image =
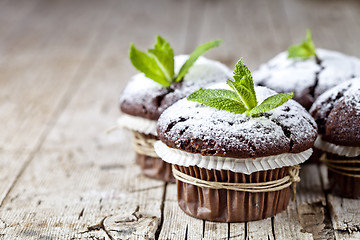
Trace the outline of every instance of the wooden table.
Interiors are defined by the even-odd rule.
[[[209,0],[187,1],[173,0],[91,1],[1,0],[0,5],[0,116],[1,123],[0,146],[0,239],[226,239],[360,239],[360,201],[335,197],[327,191],[326,169],[322,166],[310,165],[303,166],[296,201],[291,203],[286,211],[274,217],[260,221],[239,224],[215,223],[194,219],[184,214],[177,206],[175,186],[143,177],[134,162],[134,154],[131,148],[130,134],[123,129],[106,136],[105,130],[113,125],[120,114],[118,108],[118,98],[127,81],[136,72],[128,60],[128,47],[132,40],[141,50],[152,45],[156,34],[161,34],[171,42],[176,53],[189,53],[196,45],[217,38],[224,38],[222,46],[209,52],[206,56],[222,61],[232,67],[240,57],[244,57],[251,69],[255,70],[259,65],[303,38],[307,27],[311,28],[317,46],[341,51],[348,54],[360,56],[360,1],[287,0],[225,1]]]

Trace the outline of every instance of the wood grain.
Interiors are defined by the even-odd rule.
[[[243,57],[252,70],[292,44],[301,40],[307,27],[311,27],[316,46],[337,50],[360,57],[360,48],[358,42],[360,35],[360,3],[355,0],[336,0],[324,2],[320,0],[228,1],[213,0],[185,1],[167,0],[147,1],[143,0],[69,1],[21,0],[17,1],[3,0],[0,4],[0,122],[2,127],[0,137],[0,239],[258,239],[360,239],[359,201],[336,197],[329,193],[326,166],[306,165],[301,170],[302,181],[298,184],[296,202],[291,202],[288,209],[272,218],[246,223],[219,224],[192,218],[181,211],[176,201],[176,186],[145,178],[133,161],[134,155],[130,145],[131,134],[122,130],[106,135],[105,130],[113,125],[119,114],[117,103],[121,91],[135,71],[128,60],[128,46],[131,41],[141,50],[152,45],[156,34],[160,34],[170,41],[176,54],[191,52],[198,44],[221,37],[225,42],[218,48],[208,52],[206,56],[219,60],[232,67],[239,58]]]

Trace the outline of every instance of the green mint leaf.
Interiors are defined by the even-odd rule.
[[[244,60],[240,59],[237,63],[234,70],[233,75],[236,84],[244,86],[250,93],[250,96],[248,101],[249,105],[247,103],[248,108],[250,109],[256,106],[257,104],[256,94],[255,92],[253,80],[251,73],[247,66],[244,64]]]
[[[271,96],[264,100],[261,104],[257,106],[257,100],[252,76],[250,71],[245,65],[243,60],[241,58],[236,65],[234,72],[234,81],[228,79],[226,82],[234,91],[222,89],[201,89],[190,94],[187,98],[188,100],[198,102],[208,106],[227,111],[240,114],[245,113],[249,116],[268,111],[278,107],[293,97],[293,93],[278,94]]]
[[[315,47],[314,42],[313,44],[311,32],[308,28],[306,34],[306,40],[303,40],[302,44],[290,46],[288,50],[288,58],[294,58],[307,59],[313,56],[316,56]]]
[[[266,99],[259,105],[255,107],[249,111],[247,111],[247,115],[253,115],[271,110],[276,108],[286,102],[293,97],[293,93],[285,93],[283,94],[278,94],[271,96]]]
[[[163,73],[166,78],[168,82],[172,82],[174,74],[174,55],[173,50],[170,45],[165,39],[160,36],[157,36],[156,43],[154,46],[154,49],[149,49],[148,52],[149,55],[154,58],[157,64]]]
[[[222,42],[222,40],[215,40],[203,44],[199,46],[192,52],[187,60],[182,66],[175,80],[175,82],[180,82],[188,71],[198,58],[199,57],[205,53],[207,51],[215,47],[219,46]]]
[[[220,89],[200,89],[188,95],[187,100],[188,100],[201,103],[208,106],[227,111],[240,114],[244,113],[246,110],[245,106],[243,105],[241,101],[240,102],[236,93],[230,90]]]
[[[247,109],[251,109],[255,107],[257,105],[256,98],[255,94],[252,93],[250,89],[246,88],[245,86],[232,81],[228,79],[226,83],[237,93],[239,99],[245,104]]]
[[[250,76],[251,80],[252,79],[250,70],[247,67],[244,63],[244,61],[245,60],[241,59],[236,63],[236,65],[233,72],[234,78],[235,79],[239,79],[235,82],[239,83],[241,83],[237,81],[239,81],[245,76]]]
[[[166,87],[171,85],[171,81],[170,83],[167,78],[155,59],[147,54],[138,50],[131,42],[129,54],[131,62],[135,68],[144,73],[146,77],[147,77],[162,85]]]

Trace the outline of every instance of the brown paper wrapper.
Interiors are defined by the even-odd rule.
[[[254,193],[221,189],[221,190],[197,187],[198,186],[177,181],[178,201],[180,208],[189,215],[198,218],[218,222],[242,222],[253,221],[268,218],[286,209],[290,199],[291,191],[290,187],[278,191],[270,192]],[[186,167],[175,165],[176,169],[191,176],[204,180],[211,181],[238,183],[254,183],[277,180],[287,175],[287,167],[257,172],[248,175],[225,170],[210,170],[194,166]]]
[[[166,182],[175,183],[176,181],[172,173],[172,165],[164,161],[160,158],[157,158],[137,153],[136,156],[136,162],[140,167],[142,171],[143,174],[148,177],[164,181]],[[144,138],[151,139],[158,139],[156,136],[152,135],[141,134]]]
[[[360,178],[348,176],[335,172],[328,168],[328,176],[330,188],[332,193],[339,196],[347,198],[360,199]],[[356,157],[350,157],[352,158],[336,155],[337,154],[326,153],[326,157],[331,160],[360,160],[360,156]],[[340,166],[349,167],[360,168],[360,163],[339,163]],[[346,173],[352,174],[356,174],[360,175],[360,171],[348,171],[340,170]]]

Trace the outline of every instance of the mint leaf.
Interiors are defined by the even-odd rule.
[[[240,59],[237,63],[234,70],[233,75],[235,82],[229,81],[227,81],[227,84],[231,87],[240,95],[239,91],[241,91],[243,96],[240,96],[246,105],[248,109],[250,109],[256,106],[257,102],[256,95],[254,87],[253,79],[250,71],[244,63],[243,59]]]
[[[245,86],[232,81],[228,79],[226,83],[236,92],[239,98],[242,102],[246,105],[247,109],[251,109],[255,107],[257,105],[256,98],[255,94],[252,93],[250,89],[246,88]]]
[[[172,82],[172,80],[174,73],[174,55],[173,50],[170,45],[165,39],[160,36],[157,36],[157,41],[155,45],[154,44],[154,49],[149,49],[148,52],[149,55],[154,58],[157,64],[163,73],[166,78],[168,82]]]
[[[214,47],[219,46],[222,40],[217,40],[206,43],[197,47],[193,53],[189,56],[188,60],[184,63],[179,72],[178,76],[175,79],[174,66],[174,54],[173,50],[168,42],[162,37],[158,35],[153,49],[148,49],[147,53],[137,50],[132,42],[131,42],[129,53],[131,62],[134,66],[137,69],[145,74],[145,76],[166,87],[170,86],[172,83],[181,81],[185,75],[197,59],[204,53],[210,49]]]
[[[170,86],[171,82],[170,83],[162,70],[158,65],[156,60],[152,57],[145,53],[140,51],[135,47],[133,43],[131,43],[129,53],[131,62],[135,68],[144,73],[146,77],[147,77],[162,85],[166,87]]]
[[[283,94],[278,94],[271,96],[266,99],[259,105],[247,112],[247,115],[253,115],[271,110],[276,108],[286,102],[293,97],[293,93],[285,93]]]
[[[240,102],[236,93],[232,91],[224,89],[200,89],[190,94],[187,98],[187,100],[198,102],[208,106],[227,111],[240,114],[244,113],[246,110],[245,106],[243,105],[241,101]]]
[[[313,44],[311,32],[308,28],[306,34],[306,40],[303,40],[302,44],[290,46],[288,49],[288,58],[294,58],[307,59],[313,56],[316,56],[315,47],[314,42]]]
[[[188,71],[198,58],[199,57],[205,53],[207,51],[215,47],[219,46],[222,42],[222,40],[215,40],[203,44],[199,46],[192,52],[187,60],[182,66],[175,80],[175,82],[180,82]]]
[[[235,91],[220,89],[201,89],[190,94],[187,98],[188,100],[198,102],[208,106],[227,111],[240,114],[245,113],[249,116],[268,111],[278,107],[293,97],[293,93],[278,94],[271,96],[264,100],[261,104],[257,106],[257,100],[252,76],[250,71],[247,67],[241,58],[236,65],[234,71],[234,81],[228,79],[226,83]]]
[[[235,68],[233,72],[234,79],[235,79],[237,83],[240,83],[241,79],[245,76],[249,76],[251,79],[252,80],[251,72],[250,71],[244,63],[244,60],[242,59],[240,59],[236,64]]]

